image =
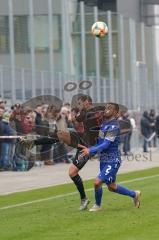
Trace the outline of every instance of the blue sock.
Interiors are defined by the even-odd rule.
[[[101,205],[101,201],[103,192],[103,190],[101,186],[100,188],[95,190],[95,197],[96,203],[99,207]]]
[[[113,192],[115,192],[122,195],[126,195],[132,197],[133,199],[136,195],[135,191],[131,190],[128,189],[120,185],[117,185],[117,189]]]

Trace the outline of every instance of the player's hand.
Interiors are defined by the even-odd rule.
[[[80,144],[78,144],[78,148],[79,147],[83,150],[79,151],[81,152],[80,157],[88,156],[89,154],[89,148],[86,147]]]

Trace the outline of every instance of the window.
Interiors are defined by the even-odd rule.
[[[30,38],[32,37],[30,33],[30,20],[29,16],[14,16],[14,39],[15,53],[28,53],[30,50],[30,45],[31,43]],[[49,50],[49,26],[48,15],[38,15],[34,16],[34,23],[35,45],[35,51],[40,52],[48,52]],[[0,53],[9,53],[9,47],[10,49],[9,42],[9,17],[7,16],[0,16]],[[55,14],[54,16],[53,14],[53,41],[52,43],[54,51],[57,51],[61,49],[61,18],[59,14]]]
[[[14,16],[14,36],[15,52],[18,53],[25,53],[29,51],[28,40],[28,17],[26,16]]]
[[[159,5],[151,4],[145,4],[143,7],[143,14],[145,15],[141,16],[144,18],[146,25],[150,26],[157,25],[159,24]]]
[[[8,53],[9,51],[9,20],[8,16],[1,16],[0,19],[0,53]]]
[[[40,52],[48,52],[49,50],[49,27],[48,16],[46,15],[36,15],[35,17],[34,15],[34,20],[35,46],[35,51]],[[56,51],[60,49],[61,47],[61,30],[60,15],[56,14],[57,15],[53,15],[53,43],[52,41],[54,51]],[[28,23],[29,31],[30,33],[30,21],[28,21]],[[30,43],[29,44],[30,46]]]

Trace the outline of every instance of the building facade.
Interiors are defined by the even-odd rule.
[[[158,70],[158,62],[156,55],[158,30],[150,22],[150,15],[144,15],[148,8],[148,1],[126,0],[103,1],[87,0],[83,1],[73,0],[0,0],[0,94],[2,98],[9,98],[14,101],[25,100],[31,97],[43,94],[52,94],[69,101],[74,94],[80,92],[79,83],[83,80],[91,81],[92,87],[83,93],[90,94],[95,102],[115,101],[128,105],[130,109],[144,108],[156,106],[159,99],[157,92],[159,89],[157,76]],[[98,20],[105,21],[108,25],[109,33],[104,39],[97,39],[91,35],[91,25]],[[74,91],[65,91],[64,86],[69,82],[76,83],[77,87]],[[154,16],[152,23],[157,21]],[[154,10],[158,7],[153,4]],[[140,21],[144,20],[145,24]]]

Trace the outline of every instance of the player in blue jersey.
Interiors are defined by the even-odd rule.
[[[81,159],[86,156],[90,156],[98,153],[100,161],[100,172],[96,179],[94,183],[95,197],[95,203],[89,211],[97,211],[101,209],[101,203],[103,190],[102,189],[102,184],[105,183],[110,191],[114,192],[119,194],[126,195],[132,198],[134,203],[138,209],[140,205],[140,198],[141,192],[139,191],[130,190],[116,183],[116,175],[118,171],[121,164],[120,149],[119,151],[120,136],[119,138],[120,132],[119,123],[117,120],[119,109],[118,104],[112,103],[107,103],[104,114],[105,118],[100,128],[99,136],[97,144],[89,148],[81,145],[80,146],[82,149],[80,157]]]

